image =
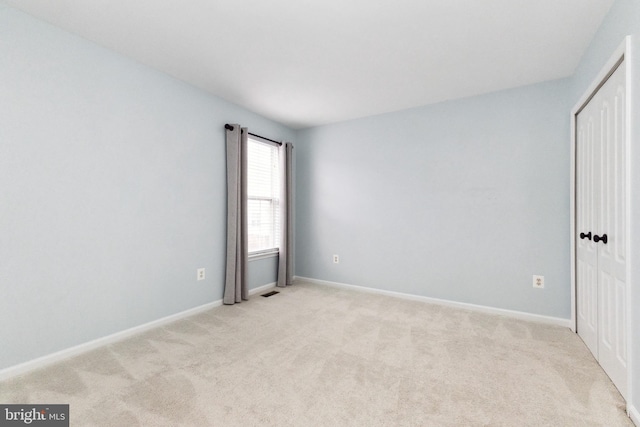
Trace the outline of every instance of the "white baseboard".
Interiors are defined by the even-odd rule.
[[[131,328],[75,346],[50,354],[13,366],[0,370],[0,381],[20,375],[84,353],[122,340],[134,335],[189,317],[222,305],[223,301],[221,299],[165,317]],[[250,296],[275,287],[276,283],[274,282],[249,290]]]
[[[556,325],[564,327],[570,328],[572,323],[570,319],[565,319],[528,313],[517,311],[465,303],[422,296],[391,291],[359,286],[304,277],[297,276],[293,278],[297,282],[303,282],[346,289],[389,296],[399,298],[425,302],[428,303],[464,309],[490,314],[495,314],[524,320]]]
[[[261,293],[268,290],[273,288],[276,287],[277,282],[274,282],[258,287],[249,290],[249,294],[250,296],[256,294]]]
[[[637,408],[636,409],[633,405],[629,405],[628,408],[628,414],[633,423],[637,426],[640,426],[640,413]]]

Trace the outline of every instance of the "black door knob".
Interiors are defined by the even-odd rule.
[[[603,234],[602,236],[594,235],[593,237],[593,241],[597,243],[597,242],[601,241],[605,244],[607,244],[608,239],[607,234]]]
[[[592,235],[591,232],[590,232],[586,234],[581,232],[580,234],[580,238],[583,239],[588,238],[586,239],[591,240]]]

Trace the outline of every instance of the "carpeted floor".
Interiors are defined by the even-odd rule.
[[[72,426],[382,426],[632,426],[624,411],[624,401],[578,337],[568,329],[395,298],[307,284],[296,284],[267,299],[254,295],[249,302],[217,308],[82,355],[50,367],[0,383],[0,403],[69,403]]]

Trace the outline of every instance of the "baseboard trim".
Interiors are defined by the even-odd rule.
[[[42,368],[55,363],[122,340],[132,336],[200,313],[222,305],[223,301],[221,299],[171,315],[137,326],[100,338],[65,349],[13,366],[0,370],[0,381],[24,374],[34,370]],[[275,282],[248,290],[249,296],[263,292],[276,286]]]
[[[271,289],[276,287],[277,283],[278,282],[273,282],[268,284],[257,287],[250,290],[249,291],[249,296],[254,295]]]
[[[637,408],[636,409],[633,405],[629,405],[628,408],[628,414],[633,423],[637,426],[640,426],[640,413]]]
[[[447,300],[391,291],[372,288],[304,277],[300,276],[296,276],[293,281],[302,282],[333,287],[383,295],[399,298],[425,302],[428,303],[458,308],[490,314],[494,314],[530,321],[555,325],[570,328],[571,326],[571,320],[517,311],[478,305]]]

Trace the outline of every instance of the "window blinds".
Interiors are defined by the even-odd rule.
[[[280,176],[279,147],[250,136],[248,140],[247,154],[248,180],[247,189],[248,201],[247,205],[248,225],[248,246],[249,254],[255,254],[272,252],[279,248],[280,232]]]

